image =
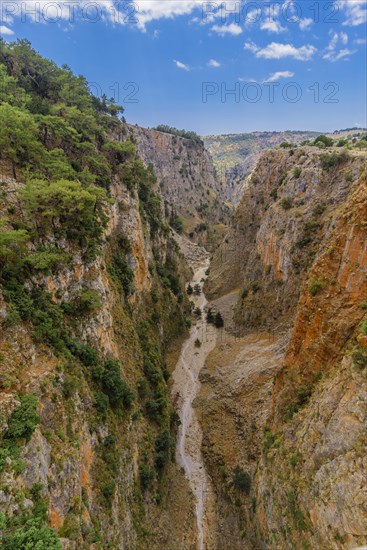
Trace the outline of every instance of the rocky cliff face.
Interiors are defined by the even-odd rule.
[[[309,271],[316,257],[327,244],[340,213],[340,209],[354,189],[353,183],[359,180],[362,160],[359,156],[346,158],[341,154],[334,167],[322,168],[328,159],[313,148],[303,148],[285,152],[278,150],[266,152],[253,173],[225,240],[214,256],[212,264],[212,275],[209,279],[208,290],[212,297],[237,289],[241,291],[234,318],[244,331],[259,327],[274,327],[282,322],[286,326],[292,324],[302,284],[309,276]]]
[[[229,202],[238,206],[245,188],[247,178],[256,166],[261,155],[265,150],[274,148],[285,142],[292,143],[297,145],[306,140],[311,140],[317,137],[318,133],[314,132],[284,131],[286,132],[259,132],[213,136],[207,136],[203,138],[205,145],[212,156],[216,170],[222,183],[225,196]]]
[[[129,128],[137,145],[138,150],[145,163],[153,165],[166,206],[168,218],[174,211],[181,217],[184,223],[185,232],[196,241],[214,247],[223,234],[224,226],[228,224],[232,208],[225,200],[222,187],[217,178],[211,157],[202,142],[189,139],[158,131],[129,125]]]
[[[227,292],[237,289],[239,298],[234,310],[235,328],[248,335],[235,338],[229,334],[211,355],[201,376],[203,385],[198,405],[204,429],[204,451],[207,465],[216,485],[221,518],[228,517],[228,521],[218,520],[218,536],[223,548],[229,548],[228,537],[232,533],[232,548],[353,548],[367,544],[366,422],[367,418],[366,397],[367,340],[366,333],[367,262],[366,247],[367,183],[363,156],[332,150],[322,153],[307,148],[290,152],[270,151],[263,156],[254,172],[225,241],[213,260],[208,288],[220,308]],[[249,475],[249,483],[239,483],[233,472],[237,466]],[[213,424],[213,415],[221,422]]]
[[[1,413],[0,492],[1,512],[8,523],[44,507],[50,526],[56,530],[65,548],[88,548],[189,547],[195,524],[188,487],[177,466],[172,463],[175,423],[167,392],[165,358],[169,343],[185,332],[183,297],[181,293],[186,267],[169,232],[158,230],[153,234],[138,195],[116,178],[111,187],[111,199],[108,211],[109,222],[104,235],[101,253],[93,260],[86,260],[77,248],[65,242],[57,242],[70,256],[70,261],[59,267],[31,277],[27,284],[26,305],[17,302],[18,309],[30,308],[29,321],[22,321],[14,315],[14,307],[0,292],[0,405]],[[22,219],[18,194],[23,184],[2,175],[1,185],[2,195],[1,213],[10,223]],[[67,340],[68,352],[58,339],[60,330]],[[42,292],[42,312],[34,295]],[[42,244],[52,246],[55,241],[51,234]]]

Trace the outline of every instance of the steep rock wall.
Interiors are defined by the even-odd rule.
[[[57,308],[57,315],[62,315],[63,304],[77,304],[83,291],[93,291],[100,303],[93,311],[69,313],[65,321],[68,332],[82,351],[95,350],[99,363],[111,359],[118,361],[123,379],[133,391],[134,400],[130,407],[112,412],[101,409],[97,368],[93,362],[60,352],[44,340],[34,337],[34,328],[30,322],[9,321],[13,310],[0,291],[0,387],[1,432],[5,439],[12,414],[21,405],[21,396],[30,394],[38,399],[39,421],[29,439],[18,441],[20,456],[1,457],[0,471],[1,481],[0,494],[1,512],[11,519],[24,510],[32,510],[36,507],[35,486],[40,492],[36,498],[46,506],[49,525],[57,531],[64,548],[135,548],[143,544],[153,548],[190,546],[195,535],[195,521],[188,487],[178,468],[170,460],[170,441],[164,455],[165,464],[156,471],[157,438],[169,427],[171,410],[164,388],[163,374],[156,373],[160,380],[161,417],[147,414],[149,403],[158,398],[147,374],[146,355],[149,348],[162,355],[154,356],[164,372],[164,355],[170,342],[185,332],[183,299],[170,290],[166,272],[159,274],[169,260],[182,274],[178,285],[183,285],[188,270],[170,235],[159,230],[153,238],[136,192],[129,190],[116,178],[111,187],[111,203],[109,207],[109,223],[103,238],[102,250],[93,261],[86,260],[77,248],[59,240],[57,244],[71,255],[72,261],[53,272],[32,277],[28,284],[29,289],[41,289],[50,294],[50,307]],[[17,192],[24,184],[2,176],[2,197],[1,213],[16,221],[22,218]],[[115,258],[124,255],[123,270],[133,274],[131,292],[125,293],[113,269]],[[143,466],[149,477],[149,488],[143,488],[141,476]],[[54,238],[50,235],[45,245],[55,245]],[[178,495],[182,495],[183,504],[177,505]]]
[[[217,178],[211,157],[202,142],[196,141],[162,132],[130,125],[129,129],[137,145],[138,150],[145,163],[153,165],[166,206],[168,215],[174,210],[183,219],[186,232],[197,242],[205,243],[209,246],[216,243],[223,233],[224,226],[228,224],[232,208],[224,199],[223,190]]]
[[[279,151],[268,152],[262,157],[235,217],[233,225],[212,264],[209,287],[212,294],[218,296],[238,285],[242,293],[234,317],[248,336],[235,339],[229,335],[212,355],[202,376],[203,387],[199,404],[204,432],[204,457],[217,489],[218,504],[229,521],[218,521],[218,536],[225,548],[232,532],[232,548],[263,548],[286,549],[300,548],[351,549],[365,545],[367,540],[366,424],[367,420],[366,395],[367,342],[366,329],[367,268],[366,247],[367,185],[363,155],[342,156],[331,168],[327,163],[333,151],[320,153],[307,149],[291,153]],[[250,489],[235,488],[233,474],[236,465],[249,474],[252,484]],[[253,344],[267,338],[275,347],[275,354],[265,358],[266,344],[254,355]],[[227,428],[220,436],[207,410],[218,416]],[[241,259],[236,258],[234,251],[242,249]],[[267,328],[272,328],[272,335],[265,335]]]
[[[250,180],[224,241],[214,256],[207,289],[211,297],[216,297],[236,288],[242,293],[236,308],[235,318],[243,331],[252,330],[254,326],[273,328],[279,324],[289,327],[294,317],[302,283],[306,279],[315,257],[322,249],[334,228],[340,207],[353,190],[353,182],[359,179],[362,160],[360,156],[351,157],[329,170],[322,169],[322,153],[312,148],[304,148],[288,151],[275,150],[264,153]]]

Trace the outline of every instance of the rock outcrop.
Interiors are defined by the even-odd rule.
[[[288,151],[273,150],[263,155],[251,178],[227,236],[212,262],[208,291],[216,298],[236,289],[240,297],[235,307],[232,331],[246,336],[227,335],[220,348],[211,354],[201,377],[203,387],[198,402],[204,433],[204,452],[207,466],[217,488],[218,505],[227,521],[218,521],[218,536],[223,548],[229,548],[229,532],[233,539],[232,548],[299,548],[352,549],[367,543],[366,409],[367,330],[366,326],[367,270],[367,183],[363,155],[333,149],[321,152],[309,147]],[[238,465],[252,482],[240,484],[234,474]],[[261,350],[253,354],[253,341],[265,339]],[[266,338],[275,346],[270,358],[263,356],[269,348]],[[213,415],[221,420],[213,424]]]
[[[224,230],[229,221],[232,210],[231,204],[226,203],[222,186],[217,178],[211,157],[205,147],[203,142],[174,135],[152,129],[147,129],[130,125],[129,129],[137,146],[139,152],[146,165],[152,164],[165,202],[168,218],[174,211],[183,220],[185,232],[196,241],[214,249],[216,244],[221,239]]]

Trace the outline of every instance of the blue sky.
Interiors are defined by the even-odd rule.
[[[58,2],[47,0],[3,0],[0,28],[2,36],[8,41],[26,37],[40,53],[60,64],[68,64],[75,73],[85,75],[95,94],[104,92],[124,105],[127,121],[149,127],[162,123],[197,131],[202,135],[267,130],[307,130],[326,131],[353,126],[366,126],[366,0],[308,1],[280,0],[276,2],[252,1],[200,2],[196,0],[137,0],[134,4],[109,0],[86,0]]]

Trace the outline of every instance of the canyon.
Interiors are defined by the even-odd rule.
[[[365,154],[359,147],[292,143],[264,150],[239,181],[237,199],[218,178],[212,158],[201,140],[130,125],[116,115],[116,106],[94,100],[80,79],[40,58],[26,43],[2,52],[0,60],[6,74],[4,93],[18,83],[19,96],[0,105],[16,138],[1,149],[0,256],[0,528],[3,548],[162,550],[353,549],[367,545],[367,317],[367,187]],[[30,77],[22,67],[25,58],[34,69]],[[42,97],[36,77],[50,93]],[[27,136],[27,156],[21,140]]]

